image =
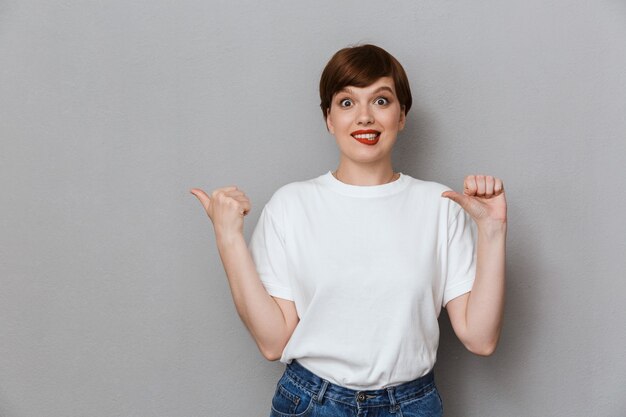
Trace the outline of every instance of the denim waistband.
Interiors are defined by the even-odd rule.
[[[321,402],[324,397],[328,397],[341,402],[362,407],[388,405],[394,406],[397,402],[403,402],[410,399],[421,396],[428,391],[434,386],[434,374],[432,370],[427,374],[412,381],[389,387],[373,390],[355,390],[334,384],[324,379],[307,369],[294,359],[292,362],[286,365],[285,374],[303,389],[307,390],[313,395],[317,397],[317,401]]]

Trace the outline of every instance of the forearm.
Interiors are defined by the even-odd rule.
[[[495,349],[500,335],[504,307],[505,289],[505,258],[506,222],[495,226],[478,227],[477,260],[475,280],[467,302],[466,315],[466,333],[467,342],[474,347],[475,351],[489,354]]]
[[[239,316],[254,339],[263,355],[267,358],[275,358],[278,353],[282,351],[289,338],[286,322],[281,309],[268,293],[260,280],[253,260],[242,234],[227,236],[217,233],[216,238],[218,250],[228,279],[233,299]]]

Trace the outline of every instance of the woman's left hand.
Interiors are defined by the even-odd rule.
[[[446,191],[442,193],[442,197],[449,198],[459,204],[474,220],[478,227],[506,224],[506,213],[507,209],[503,183],[501,179],[492,176],[480,175],[469,175],[465,177],[463,195],[452,191]]]

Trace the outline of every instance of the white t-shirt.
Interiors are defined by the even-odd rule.
[[[263,209],[250,241],[250,250],[262,283],[270,295],[294,301],[300,320],[284,350],[280,361],[287,364],[296,359],[305,367],[330,382],[356,390],[377,389],[400,384],[424,375],[434,366],[439,339],[438,315],[449,300],[472,290],[476,266],[476,227],[470,216],[456,203],[440,195],[451,188],[435,182],[418,180],[402,173],[397,180],[386,184],[370,186],[355,186],[338,181],[329,171],[317,178],[288,184],[277,190]]]

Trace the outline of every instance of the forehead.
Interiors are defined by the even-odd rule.
[[[344,87],[336,92],[335,94],[343,93],[356,94],[374,94],[378,93],[382,91],[386,91],[395,95],[395,87],[393,79],[390,77],[381,77],[373,83],[367,86],[363,87],[358,87],[350,85]]]

